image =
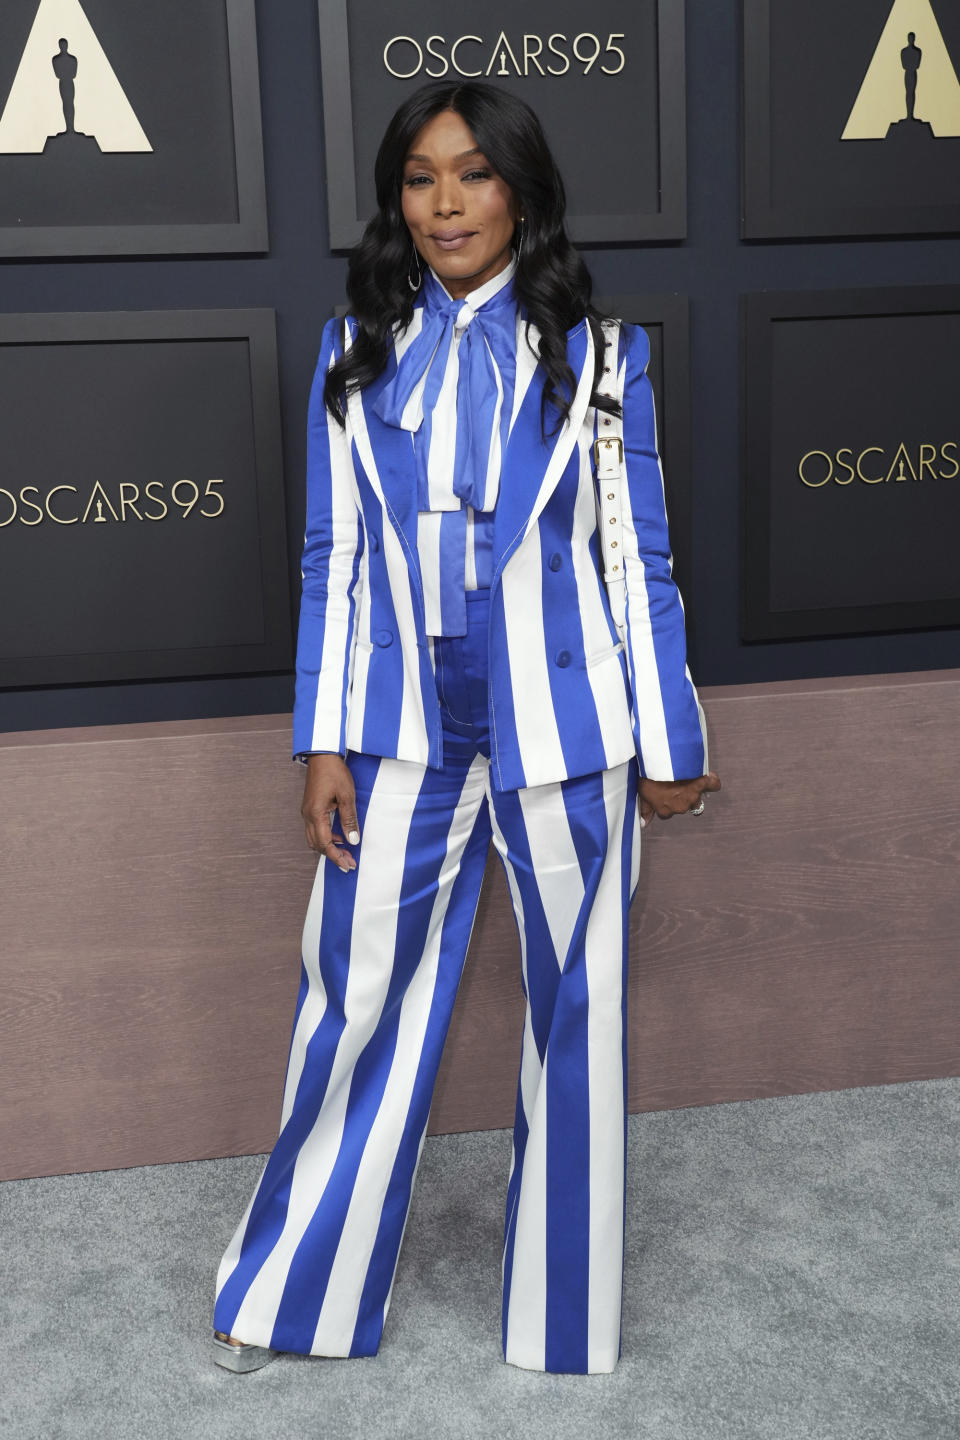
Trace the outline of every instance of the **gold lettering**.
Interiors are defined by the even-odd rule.
[[[863,462],[866,456],[872,453],[884,453],[881,447],[868,447],[860,453],[857,462],[857,473],[860,479],[866,483],[871,484],[882,483],[885,478],[883,475],[872,478],[865,475],[862,468]]]
[[[411,37],[402,35],[394,37],[388,41],[384,49],[383,56],[384,65],[392,75],[398,78],[405,79],[411,78],[419,72],[423,65],[423,52],[417,41]],[[390,63],[389,54],[393,46],[400,43],[407,43],[413,46],[417,53],[417,62],[412,70],[402,72],[394,68]]]
[[[45,505],[46,511],[49,517],[56,523],[67,525],[78,523],[78,517],[75,516],[71,519],[64,519],[56,515],[51,508],[51,502],[54,495],[61,491],[70,491],[74,493],[78,493],[77,488],[71,485],[63,484],[52,489],[46,496]]]
[[[915,482],[918,478],[905,443],[901,443],[897,451],[892,464],[886,476],[888,482],[892,477],[899,482],[905,481],[907,477],[904,471],[905,466],[909,467],[910,475]],[[894,477],[894,471],[899,466],[898,473]]]
[[[458,62],[457,53],[462,44],[468,42],[482,44],[482,38],[474,35],[465,35],[458,38],[451,48],[451,63],[458,73],[469,78],[475,78],[482,75],[482,70],[468,71],[462,68]]]
[[[838,485],[845,486],[851,484],[856,474],[865,483],[871,485],[890,482],[903,483],[911,479],[916,482],[926,479],[953,479],[960,476],[960,442],[946,442],[942,447],[927,443],[920,443],[918,447],[918,460],[915,464],[907,443],[901,442],[885,475],[867,475],[864,468],[867,457],[872,454],[886,455],[883,447],[873,446],[863,448],[856,460],[856,468],[851,462],[855,452],[849,447],[839,447],[834,458],[823,450],[810,450],[801,460],[798,467],[798,477],[808,488],[821,489],[832,480]],[[821,479],[809,478],[818,471],[810,466],[810,462],[818,458],[826,462],[827,472]],[[948,461],[952,468],[938,471],[936,467],[938,456],[943,461]]]
[[[601,47],[599,37],[589,32],[582,32],[574,38],[572,49],[575,57],[584,67],[584,74],[588,74],[595,63],[601,52]],[[581,54],[579,48],[581,39],[593,42],[592,54],[588,55]]]
[[[848,478],[842,480],[839,475],[835,476],[836,483],[842,485],[847,485],[853,482],[855,475],[854,467],[840,457],[846,455],[853,456],[853,452],[851,448],[847,447],[843,447],[837,451],[837,464],[849,472]]]
[[[501,31],[493,47],[490,60],[485,73],[489,78],[495,64],[499,59],[500,65],[497,75],[506,75],[508,72],[506,68],[506,55],[509,54],[515,72],[519,77],[522,73],[515,54],[507,39],[505,31]]]
[[[550,36],[548,40],[548,49],[559,58],[563,60],[563,68],[559,69],[553,66],[548,66],[548,73],[555,75],[561,75],[567,73],[570,68],[570,61],[568,56],[561,50],[555,46],[554,41],[560,41],[565,42],[567,37],[563,34],[558,32]]]
[[[161,507],[161,512],[159,515],[149,514],[144,515],[146,519],[152,521],[160,521],[168,514],[168,506],[161,498],[156,496],[151,493],[154,488],[158,486],[162,486],[163,482],[157,481],[151,481],[144,488],[144,492],[148,499]]]
[[[937,478],[933,463],[937,457],[937,446],[921,443],[919,454],[919,477],[923,478],[924,470],[929,468],[930,478]]]
[[[174,483],[171,489],[171,497],[176,505],[184,511],[182,518],[186,518],[197,503],[200,496],[199,488],[194,481],[187,479],[181,479]],[[178,498],[178,491],[182,485],[189,487],[188,492],[193,491],[189,500],[185,503]]]
[[[119,482],[119,515],[101,482],[96,482],[89,496],[83,515],[63,516],[54,505],[54,498],[61,493],[80,494],[76,486],[64,483],[52,487],[42,499],[40,489],[34,485],[24,486],[18,494],[0,486],[0,529],[19,521],[30,528],[41,524],[45,517],[62,526],[88,522],[94,510],[96,523],[108,523],[105,507],[115,522],[126,522],[129,510],[137,520],[160,521],[168,515],[170,508],[162,497],[164,482],[154,480],[144,486],[142,499],[139,485],[132,482]],[[191,479],[179,479],[171,488],[171,496],[185,518],[202,502],[211,501],[213,509],[200,508],[199,513],[206,518],[216,518],[225,513],[224,478],[208,479],[202,493],[198,484]],[[2,501],[4,497],[9,504],[9,514],[2,518]],[[149,501],[158,509],[153,511],[137,508]],[[35,518],[27,518],[24,507],[35,513]]]
[[[625,68],[625,52],[621,47],[612,43],[616,40],[621,40],[625,38],[625,33],[611,33],[608,37],[605,54],[616,53],[620,58],[620,63],[616,67],[611,69],[606,66],[601,66],[602,73],[612,75],[620,73]]]
[[[90,499],[82,518],[82,523],[86,523],[98,491],[102,498],[98,503],[98,510],[97,519],[103,522],[102,505],[105,501],[115,521],[120,520],[100,482],[96,482],[94,488],[91,492]]]
[[[27,520],[21,515],[21,523],[32,527],[41,523],[44,515],[43,508],[31,500],[27,500],[27,492],[32,491],[39,496],[38,486],[27,486],[20,490],[20,500],[23,505],[28,505],[37,512],[37,518],[34,520]]]
[[[429,55],[442,63],[443,68],[439,70],[433,70],[428,67],[425,73],[432,78],[440,78],[446,75],[449,69],[449,64],[445,56],[441,54],[433,48],[434,42],[444,43],[444,37],[439,35],[432,35],[427,38],[425,49]]]
[[[225,508],[225,503],[224,496],[218,491],[213,491],[212,487],[224,485],[224,479],[209,479],[204,494],[204,498],[211,498],[217,502],[219,508],[211,512],[208,512],[201,508],[200,514],[208,518],[214,518],[222,514]]]
[[[537,57],[542,53],[542,39],[537,35],[524,34],[523,39],[524,61],[524,75],[529,75],[529,65],[531,60],[541,75],[545,75],[545,72]],[[532,50],[530,42],[536,42],[536,49]]]
[[[139,487],[131,482],[121,482],[119,486],[121,518],[126,520],[126,508],[130,508],[137,519],[142,521],[143,517],[136,508],[136,502],[139,498]],[[132,499],[127,499],[125,493],[128,489],[133,492]]]
[[[485,75],[528,77],[533,74],[561,76],[571,72],[573,60],[581,64],[585,75],[596,67],[603,75],[618,76],[626,67],[626,54],[622,44],[625,32],[610,32],[604,45],[601,35],[589,31],[576,34],[572,39],[562,32],[553,32],[544,44],[542,35],[527,32],[522,35],[522,48],[513,46],[505,30],[501,30],[489,51],[485,68],[467,69],[459,60],[460,46],[470,43],[488,48],[483,37],[470,34],[451,40],[441,34],[428,35],[423,43],[410,35],[394,35],[386,42],[382,54],[384,68],[394,77],[407,81],[421,73],[433,79],[443,78],[453,71],[466,78],[478,78]],[[544,66],[543,57],[552,56],[555,63]],[[405,59],[404,45],[411,46],[412,54]],[[408,69],[398,68],[405,62]]]
[[[828,483],[833,475],[833,461],[830,455],[820,450],[812,450],[803,457],[798,468],[799,479],[809,488],[820,488]],[[825,459],[829,468],[825,478],[819,481],[812,481],[807,479],[804,472],[804,467],[807,461],[817,455]]]
[[[947,450],[957,451],[957,442],[946,442],[941,448],[941,455],[944,460],[950,460],[954,467],[952,471],[948,474],[941,471],[939,473],[941,479],[953,479],[960,475],[960,461],[956,454],[948,457]]]

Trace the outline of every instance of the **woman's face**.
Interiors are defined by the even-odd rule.
[[[510,259],[510,247],[517,217],[513,193],[478,148],[476,140],[461,116],[453,111],[443,111],[426,123],[413,140],[403,169],[402,211],[417,251],[434,270],[454,298],[462,298],[505,268]]]

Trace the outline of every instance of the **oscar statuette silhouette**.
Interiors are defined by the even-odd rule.
[[[904,73],[907,118],[891,123],[885,139],[910,142],[915,139],[934,139],[934,133],[930,123],[915,116],[919,75],[924,52],[916,43],[916,32],[909,32],[906,46],[902,49],[900,58]]]
[[[47,138],[43,153],[48,155],[55,148],[58,153],[75,155],[91,148],[100,153],[100,147],[96,138],[77,130],[75,122],[76,94],[76,82],[79,66],[78,58],[70,53],[68,39],[60,38],[58,52],[52,59],[52,67],[59,83],[59,89],[65,124],[65,129]]]

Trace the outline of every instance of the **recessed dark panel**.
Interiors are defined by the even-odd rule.
[[[744,0],[743,236],[750,238],[941,233],[960,230],[960,8],[946,0],[849,0],[821,0]]]
[[[0,682],[5,686],[281,669],[291,660],[273,312],[214,312],[14,317],[0,318],[0,423],[5,442],[0,470]]]
[[[6,0],[0,11],[0,255],[67,255],[152,253],[266,248],[266,230],[254,0],[165,0],[165,4],[137,6],[111,0]]]
[[[374,210],[373,169],[377,145],[395,108],[418,86],[435,79],[476,79],[503,86],[529,102],[542,120],[567,184],[571,235],[582,242],[682,239],[685,233],[685,49],[683,0],[638,0],[627,8],[618,0],[600,0],[588,6],[581,0],[529,0],[521,9],[499,0],[480,15],[468,0],[450,0],[441,11],[429,0],[319,0],[331,244],[339,249],[354,244]]]
[[[960,290],[902,290],[750,296],[746,298],[745,530],[745,638],[749,640],[904,629],[960,623],[960,578],[955,539],[960,528],[960,416],[953,356],[960,346]]]

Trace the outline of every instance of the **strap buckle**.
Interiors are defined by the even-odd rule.
[[[622,438],[618,436],[610,436],[606,437],[599,437],[594,443],[594,458],[598,471],[601,465],[601,447],[608,452],[615,445],[619,447],[618,455],[615,461],[609,454],[604,455],[603,460],[607,465],[615,464],[618,469],[622,466],[624,452]]]

